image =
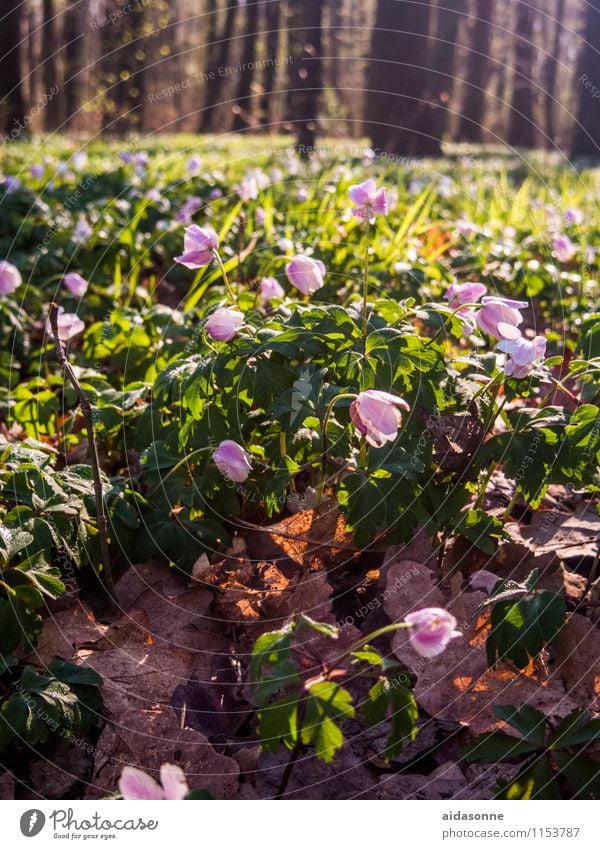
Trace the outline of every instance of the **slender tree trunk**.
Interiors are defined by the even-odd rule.
[[[57,92],[60,86],[59,79],[59,72],[58,53],[60,41],[58,22],[54,0],[43,0],[42,43],[41,53],[43,93],[48,97],[52,93]],[[60,106],[62,102],[62,96],[58,97],[54,96],[51,103],[44,111],[44,130],[53,131],[60,127],[62,122]]]
[[[406,0],[378,0],[376,19],[372,37],[371,56],[367,77],[366,108],[366,131],[375,147],[394,153],[419,155],[424,147],[429,154],[431,145],[415,132],[415,123],[421,105],[426,95],[427,75],[425,70],[432,61],[432,47],[429,37],[431,6],[429,2]]]
[[[428,74],[429,82],[425,92],[425,98],[420,107],[414,129],[419,135],[420,154],[438,155],[441,151],[441,141],[447,122],[448,111],[454,86],[453,70],[457,36],[460,22],[466,11],[467,0],[443,0],[443,4],[438,10],[438,19],[432,65]]]
[[[318,115],[322,85],[322,7],[321,0],[303,0],[302,7],[303,47],[301,58],[295,69],[292,119],[295,127],[300,155],[307,155],[315,145],[318,125]]]
[[[240,76],[237,94],[237,102],[234,108],[235,114],[233,127],[234,131],[239,131],[249,126],[252,121],[252,112],[250,96],[254,77],[254,69],[249,67],[257,58],[256,50],[257,40],[258,17],[260,6],[259,0],[248,0],[246,5],[245,28],[242,51]]]
[[[587,0],[587,9],[585,27],[582,36],[582,43],[577,72],[577,83],[580,93],[577,121],[571,148],[571,156],[587,156],[596,158],[600,156],[600,101],[596,96],[600,89],[599,69],[600,65],[600,0]]]
[[[276,72],[276,66],[275,62],[278,56],[280,36],[280,20],[281,0],[264,0],[264,14],[265,28],[267,32],[266,41],[266,52],[267,64],[264,70],[263,89],[259,108],[261,119],[265,125],[269,125],[273,122],[274,114],[273,93],[275,88]]]
[[[227,65],[231,47],[231,40],[234,33],[236,14],[238,10],[237,0],[227,0],[227,7],[226,16],[223,28],[216,38],[215,50],[211,54],[211,58],[214,62],[206,71],[208,78],[205,82],[206,88],[206,96],[200,118],[199,132],[207,132],[215,129],[215,120],[218,109],[224,75],[223,70]]]
[[[510,145],[530,148],[535,146],[536,138],[536,130],[533,111],[534,107],[533,75],[534,67],[534,31],[535,9],[531,4],[531,0],[519,0],[517,12],[515,56],[515,70],[511,106],[509,132],[507,141]]]
[[[557,110],[556,95],[559,67],[561,37],[564,21],[566,0],[557,0],[555,11],[554,32],[553,42],[546,61],[545,80],[545,88],[546,92],[545,101],[546,133],[548,137],[550,147],[556,140],[556,114]]]
[[[64,21],[64,99],[65,119],[69,127],[77,123],[77,115],[84,99],[84,94],[82,76],[84,65],[84,29],[86,21],[85,12],[76,0],[71,0],[65,12]]]
[[[475,143],[481,142],[486,103],[486,96],[492,73],[490,54],[492,27],[491,22],[492,9],[488,0],[475,0],[474,14],[469,23],[469,51],[464,82],[465,88],[458,131],[458,140]]]
[[[25,117],[25,109],[22,86],[21,53],[21,19],[23,12],[23,3],[19,0],[11,0],[2,4],[3,18],[0,30],[0,104],[1,124],[4,133],[17,135],[28,129]]]

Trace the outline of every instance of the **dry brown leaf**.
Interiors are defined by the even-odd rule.
[[[190,788],[209,790],[215,798],[235,798],[238,792],[239,780],[239,765],[231,758],[217,754],[204,735],[194,730],[180,727],[174,710],[170,707],[156,707],[146,710],[134,710],[122,716],[118,725],[108,725],[101,734],[97,744],[94,771],[86,792],[86,799],[97,799],[115,791],[122,769],[128,765],[140,768],[157,776],[162,763],[168,762],[178,764],[186,775]]]
[[[488,596],[480,592],[459,593],[450,604],[434,585],[433,575],[427,567],[410,564],[410,568],[418,572],[411,581],[405,581],[400,590],[386,600],[386,610],[394,621],[399,621],[412,610],[427,606],[446,606],[457,618],[463,637],[452,640],[440,656],[429,659],[420,658],[410,647],[406,631],[399,631],[393,636],[392,645],[394,653],[417,677],[415,696],[419,704],[430,716],[467,726],[474,734],[499,728],[501,724],[493,712],[493,705],[530,703],[547,714],[562,716],[579,706],[565,691],[564,685],[557,675],[545,680],[530,669],[519,672],[508,664],[500,664],[496,669],[488,669],[485,648],[488,620],[486,615],[477,615],[479,604]],[[399,563],[390,572],[389,582],[399,581],[409,573],[409,564]],[[459,585],[457,581],[453,585],[455,592]]]
[[[562,679],[568,692],[590,710],[600,711],[600,654],[599,650],[600,632],[596,626],[584,616],[577,614],[571,614],[558,639],[556,650],[555,669]]]

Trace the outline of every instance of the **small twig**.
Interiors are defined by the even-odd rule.
[[[298,710],[297,725],[297,739],[292,750],[290,757],[283,773],[275,799],[281,799],[285,793],[290,778],[294,768],[303,748],[302,737],[302,728],[304,720],[306,708],[306,701],[302,701],[299,706]]]
[[[103,582],[106,590],[112,602],[116,605],[116,596],[111,567],[108,542],[108,529],[97,445],[96,441],[92,408],[90,400],[78,380],[71,364],[67,357],[59,335],[58,324],[59,309],[57,304],[52,302],[49,307],[49,317],[51,329],[54,336],[56,353],[59,363],[78,396],[86,427],[93,477],[96,506],[97,529],[99,535],[103,570]]]

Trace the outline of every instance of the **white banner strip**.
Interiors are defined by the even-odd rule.
[[[597,825],[599,809],[597,802],[532,802],[360,801],[223,801],[169,802],[79,801],[64,802],[0,801],[1,847],[57,847],[69,841],[84,844],[167,849],[171,846],[224,846],[228,849],[306,849],[330,846],[372,847],[378,845],[432,849],[439,847],[472,847],[478,849],[485,845],[515,849],[543,846],[559,849],[596,849],[600,845]]]

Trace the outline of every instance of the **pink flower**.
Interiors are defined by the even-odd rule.
[[[207,265],[211,262],[218,247],[218,237],[215,231],[210,227],[201,227],[195,224],[193,224],[185,228],[184,243],[184,254],[175,258],[176,261],[189,268],[199,268]]]
[[[380,390],[367,390],[360,393],[352,403],[350,409],[350,417],[357,429],[373,447],[382,447],[386,442],[395,440],[402,422],[401,408],[407,412],[410,408],[406,401],[398,396]]]
[[[324,285],[324,276],[326,272],[326,268],[320,260],[316,260],[304,255],[297,255],[286,267],[286,273],[290,283],[304,295],[312,295]]]
[[[261,301],[265,304],[274,299],[283,299],[285,294],[283,289],[276,278],[268,277],[261,280],[259,292]]]
[[[22,280],[21,275],[18,269],[13,265],[6,261],[0,261],[0,294],[4,295],[13,293],[21,284]]]
[[[176,215],[176,222],[190,222],[192,215],[202,207],[203,203],[202,198],[194,196],[188,199]]]
[[[584,222],[585,218],[584,213],[580,209],[573,207],[566,209],[563,217],[566,225],[569,226],[580,225]]]
[[[192,156],[187,163],[187,171],[190,176],[194,176],[199,172],[201,164],[201,160],[196,156]]]
[[[464,238],[468,238],[475,230],[475,226],[471,222],[464,219],[459,219],[455,221],[455,227],[458,234]]]
[[[63,279],[63,283],[72,296],[76,297],[82,297],[87,291],[89,284],[82,276],[75,272],[71,272],[66,274]]]
[[[85,329],[85,323],[74,313],[65,313],[63,307],[59,307],[57,321],[59,338],[64,341],[67,341],[79,334]],[[46,322],[46,332],[50,334],[53,332],[49,321]]]
[[[482,331],[498,339],[514,339],[520,336],[519,326],[523,320],[519,310],[528,306],[527,302],[491,296],[482,298],[482,306],[477,315],[477,323]]]
[[[455,617],[445,610],[440,608],[426,608],[406,615],[404,620],[410,627],[409,641],[414,651],[422,657],[430,658],[442,653],[452,639],[461,636],[461,632],[456,630],[457,624]]]
[[[577,252],[577,247],[567,235],[557,235],[553,241],[553,254],[559,262],[565,263],[570,261]]]
[[[235,335],[244,322],[244,314],[232,308],[226,307],[222,307],[214,312],[207,321],[205,327],[211,339],[224,342],[230,341]]]
[[[526,377],[530,372],[532,364],[545,356],[547,340],[542,336],[536,336],[534,339],[530,340],[520,336],[516,339],[506,339],[501,341],[497,349],[508,355],[504,370],[506,375],[519,379]]]
[[[350,186],[348,192],[350,198],[356,205],[353,211],[356,216],[366,220],[373,221],[376,215],[387,215],[388,211],[387,193],[384,187],[378,189],[373,179],[368,179],[362,183]]]
[[[184,774],[180,767],[174,764],[164,763],[160,769],[160,784],[148,774],[134,767],[124,767],[119,782],[119,791],[125,800],[182,800],[189,792],[189,787]]]
[[[476,282],[467,282],[462,284],[452,283],[448,288],[445,294],[445,298],[449,301],[449,305],[452,310],[456,310],[463,305],[476,303],[488,290],[484,284]]]
[[[250,456],[237,442],[230,440],[223,440],[213,454],[213,459],[221,473],[226,477],[238,483],[244,482],[247,478],[251,470]]]

